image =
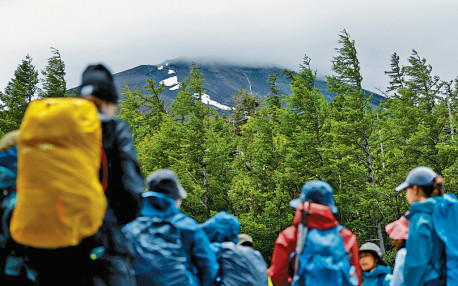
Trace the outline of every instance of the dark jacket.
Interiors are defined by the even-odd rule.
[[[185,214],[181,214],[176,207],[173,199],[166,195],[155,192],[148,191],[143,194],[143,205],[140,212],[141,216],[165,218],[170,218],[180,231],[182,246],[187,256],[186,267],[190,278],[189,285],[201,285],[206,286],[211,285],[215,278],[218,270],[218,266],[215,255],[211,249],[209,240],[199,224],[193,219]],[[129,232],[128,237],[135,239],[136,235],[135,231],[131,229],[129,224],[123,230]]]
[[[107,158],[108,176],[108,183],[105,192],[108,203],[107,209],[103,224],[98,234],[103,241],[108,253],[115,254],[124,254],[132,252],[127,248],[124,237],[121,231],[121,227],[127,223],[133,220],[138,216],[141,204],[141,195],[145,188],[144,179],[141,173],[134,148],[132,136],[131,132],[127,124],[118,118],[110,117],[100,114],[100,118],[102,123],[103,147]]]
[[[404,267],[404,285],[421,285],[430,280],[439,278],[441,275],[441,271],[444,266],[445,261],[444,256],[444,244],[438,236],[434,229],[432,218],[433,211],[437,202],[443,199],[442,197],[431,197],[422,202],[416,202],[412,204],[406,217],[410,221],[408,237],[406,247],[407,252]]]
[[[271,264],[267,272],[275,286],[287,286],[290,284],[288,272],[289,262],[291,253],[296,249],[298,226],[301,220],[303,204],[301,204],[296,211],[293,221],[293,225],[280,232],[275,242]],[[308,224],[310,228],[323,229],[327,229],[335,227],[339,225],[333,214],[328,206],[317,204],[312,204],[310,211],[310,215]],[[359,281],[361,281],[361,273],[359,261],[359,249],[356,236],[349,230],[344,228],[338,232],[342,237],[344,242],[345,250],[351,255],[350,264],[355,267],[355,271],[359,277]]]

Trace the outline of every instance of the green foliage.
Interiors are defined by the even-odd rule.
[[[341,83],[353,86],[360,90],[361,88],[362,77],[360,73],[360,68],[354,41],[350,40],[350,36],[345,29],[339,35],[338,43],[341,44],[341,47],[335,49],[337,52],[337,54],[332,61],[333,66],[332,70],[337,74],[337,78]]]
[[[42,97],[63,97],[68,96],[67,91],[65,77],[65,65],[62,59],[59,51],[55,48],[51,47],[51,51],[53,56],[48,59],[48,63],[44,70],[42,70],[42,74],[45,78],[42,80],[43,88],[39,95]]]
[[[32,63],[32,59],[28,54],[26,57],[18,67],[15,72],[14,77],[8,83],[3,94],[0,91],[0,133],[4,134],[10,131],[18,129],[20,125],[26,109],[28,105],[36,94],[38,81],[38,73],[35,67]]]
[[[389,71],[385,71],[385,75],[386,73],[390,78],[390,85],[387,89],[387,92],[394,92],[394,97],[398,97],[397,93],[396,92],[397,90],[404,87],[403,84],[404,79],[403,77],[403,73],[400,66],[399,57],[396,53],[394,53],[391,58],[391,70]]]
[[[178,94],[169,109],[165,108],[161,95],[165,85],[157,85],[154,79],[147,79],[146,93],[125,86],[122,92],[124,99],[120,101],[117,116],[126,121],[132,130],[142,171],[145,176],[158,169],[169,168],[176,172],[189,197],[183,201],[182,210],[202,222],[217,212],[225,210],[231,212],[241,221],[241,231],[254,237],[255,247],[270,261],[275,240],[279,232],[291,224],[295,210],[288,205],[290,200],[299,196],[302,185],[310,180],[326,180],[333,188],[339,213],[335,217],[358,236],[359,242],[376,241],[387,250],[386,260],[393,263],[395,252],[384,230],[386,224],[399,218],[409,207],[402,193],[395,192],[395,188],[413,167],[426,164],[444,177],[446,192],[455,192],[458,187],[458,145],[456,133],[458,98],[458,80],[442,81],[432,73],[432,66],[414,50],[404,66],[395,52],[391,58],[391,70],[384,73],[391,79],[387,91],[393,94],[379,107],[373,108],[361,87],[362,79],[355,43],[344,29],[339,35],[337,53],[332,62],[334,74],[327,77],[328,88],[335,96],[330,104],[315,86],[316,71],[312,70],[309,57],[305,56],[297,74],[284,70],[292,90],[292,95],[281,95],[276,84],[277,74],[272,74],[268,80],[270,92],[264,100],[255,97],[251,91],[241,90],[234,95],[232,114],[228,116],[219,114],[201,101],[205,93],[205,80],[197,64],[193,63],[190,75],[181,82]],[[18,128],[25,108],[35,94],[38,74],[28,55],[1,96],[0,134]],[[58,52],[54,48],[45,75],[62,75],[59,80],[63,82],[64,68]],[[49,78],[45,96],[52,96],[59,85]]]
[[[167,116],[167,112],[164,105],[164,101],[160,98],[160,94],[165,90],[165,86],[161,84],[157,87],[153,78],[147,79],[147,84],[143,87],[151,94],[143,94],[137,89],[131,91],[127,85],[121,92],[123,98],[119,103],[117,114],[118,117],[126,122],[133,132],[133,136],[136,143],[146,136],[155,134],[160,128],[165,116]]]

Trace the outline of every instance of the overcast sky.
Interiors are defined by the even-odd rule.
[[[51,46],[58,49],[66,65],[67,88],[73,87],[79,84],[81,73],[88,63],[103,62],[115,73],[144,64],[158,64],[177,57],[218,59],[236,63],[255,65],[275,65],[297,70],[305,53],[312,59],[311,65],[320,74],[331,75],[331,61],[335,54],[339,32],[345,28],[355,42],[363,78],[363,87],[373,91],[379,88],[385,90],[389,80],[383,72],[390,68],[390,57],[395,51],[401,58],[401,62],[404,66],[413,48],[432,65],[434,74],[445,80],[451,80],[458,76],[458,0],[452,0],[229,0],[74,0],[0,0],[0,90],[2,91],[23,59],[29,54],[38,70],[42,70],[51,56]]]

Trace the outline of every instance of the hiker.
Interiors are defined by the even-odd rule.
[[[201,225],[210,240],[212,249],[214,250],[220,267],[217,277],[213,285],[238,286],[238,285],[253,286],[258,286],[262,285],[267,286],[267,267],[263,257],[260,252],[252,248],[252,238],[251,241],[251,246],[244,246],[237,243],[240,226],[238,219],[228,212],[223,211],[217,213]],[[245,237],[251,238],[247,234]]]
[[[118,96],[111,73],[102,65],[90,65],[83,73],[80,95],[85,98],[46,98],[33,101],[29,104],[22,121],[17,142],[18,156],[18,174],[17,203],[13,213],[10,226],[12,238],[18,243],[25,245],[30,266],[37,272],[37,285],[135,285],[135,279],[130,264],[131,255],[120,227],[135,218],[139,210],[140,198],[144,185],[135,154],[131,134],[126,124],[112,117],[115,109]],[[103,174],[101,183],[99,171]]]
[[[363,281],[362,286],[389,286],[392,277],[391,272],[391,268],[382,258],[382,254],[380,248],[376,244],[369,242],[363,244],[360,248],[360,264],[362,272],[363,277]]]
[[[129,240],[133,243],[135,251],[133,264],[138,285],[199,285],[206,286],[211,285],[215,278],[218,270],[218,266],[215,255],[210,247],[210,243],[205,233],[197,222],[189,216],[184,214],[179,211],[182,201],[187,195],[174,172],[168,169],[162,169],[154,172],[147,179],[148,192],[143,193],[143,204],[138,218],[124,227],[124,231]]]
[[[106,158],[107,174],[105,194],[108,202],[106,214],[99,232],[95,235],[96,241],[102,248],[97,248],[95,252],[91,253],[93,260],[91,264],[92,277],[94,285],[135,285],[135,279],[131,265],[133,249],[126,241],[125,236],[122,231],[122,226],[137,218],[141,204],[141,195],[145,188],[144,181],[136,156],[131,131],[125,122],[113,116],[115,112],[118,100],[118,92],[114,84],[112,73],[102,64],[88,65],[83,73],[81,85],[79,89],[80,96],[92,102],[98,107],[102,128],[103,154]],[[101,167],[101,172],[105,171]]]
[[[17,199],[10,222],[10,233],[14,241],[25,246],[26,255],[31,268],[36,271],[36,285],[86,285],[85,277],[89,269],[90,255],[95,235],[102,224],[106,209],[107,202],[98,173],[101,165],[102,131],[97,109],[93,103],[81,98],[44,98],[30,102],[25,112],[17,139]]]
[[[334,216],[337,212],[331,186],[323,181],[310,181],[302,186],[300,197],[291,201],[290,205],[296,209],[293,225],[285,229],[279,234],[274,247],[271,265],[267,272],[275,286],[279,286],[296,285],[356,285],[361,283],[361,275],[359,263],[359,252],[357,238],[352,232],[338,223]],[[317,252],[321,254],[314,257],[322,257],[324,261],[320,261],[325,265],[329,263],[325,262],[331,260],[337,261],[338,265],[329,265],[340,272],[326,271],[323,266],[315,264],[312,259]],[[293,270],[296,277],[289,277],[289,269]],[[291,254],[296,251],[293,256],[300,259],[290,259]],[[318,247],[326,252],[321,253]],[[328,242],[323,245],[323,241]]]
[[[401,216],[401,218],[397,220],[386,225],[385,229],[391,239],[391,243],[396,247],[396,254],[394,268],[393,272],[390,286],[399,286],[403,285],[403,272],[405,260],[406,252],[406,241],[408,237],[409,223],[405,216]]]
[[[34,272],[27,266],[24,246],[17,244],[11,237],[9,228],[12,212],[16,203],[16,189],[17,167],[17,156],[16,139],[20,131],[16,130],[8,133],[0,139],[0,204],[0,285],[33,285],[34,279]]]
[[[396,187],[396,191],[406,190],[406,199],[410,205],[409,214],[405,217],[410,221],[409,226],[408,238],[406,244],[406,254],[404,268],[404,285],[445,285],[445,275],[444,271],[445,265],[444,244],[439,237],[434,228],[433,221],[433,213],[435,206],[443,200],[443,179],[428,167],[420,166],[411,170],[403,183]]]

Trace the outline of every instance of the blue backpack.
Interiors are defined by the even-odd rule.
[[[457,285],[458,283],[458,231],[458,200],[454,194],[444,194],[443,199],[437,203],[433,212],[433,223],[436,232],[445,245],[446,267],[446,277],[447,285]]]
[[[218,260],[220,267],[215,285],[228,286],[241,286],[239,285],[250,286],[267,285],[268,281],[267,271],[267,267],[263,257],[260,252],[249,247],[236,244],[232,242],[222,242],[220,250]]]
[[[128,239],[132,241],[135,253],[132,265],[134,269],[138,285],[158,285],[185,286],[189,284],[188,272],[186,268],[187,263],[187,257],[182,245],[180,231],[178,227],[173,222],[182,214],[178,214],[171,218],[167,219],[156,217],[141,216],[137,218],[132,222],[123,227]]]
[[[293,286],[316,285],[339,285],[358,285],[358,277],[355,273],[354,267],[350,265],[350,259],[345,250],[343,239],[339,233],[344,227],[340,225],[329,229],[309,229],[308,224],[309,210],[304,210],[302,216],[301,222],[298,229],[298,236],[296,252],[292,254],[292,260],[295,264],[294,269],[296,269],[291,285]]]

